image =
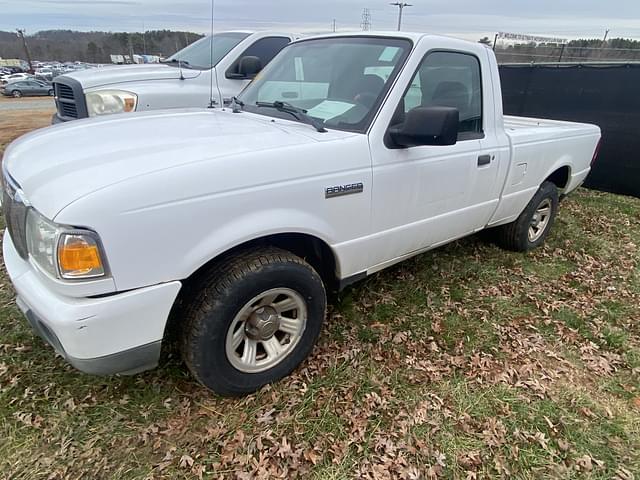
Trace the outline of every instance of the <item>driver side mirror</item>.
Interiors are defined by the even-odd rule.
[[[457,108],[434,106],[428,107],[417,107],[407,112],[406,117],[403,123],[389,129],[389,134],[395,146],[401,148],[429,145],[453,145],[457,143],[457,139],[459,127],[459,112]]]
[[[259,57],[253,56],[243,56],[238,62],[235,73],[228,73],[226,78],[241,79],[252,79],[262,70],[263,66],[261,61]]]

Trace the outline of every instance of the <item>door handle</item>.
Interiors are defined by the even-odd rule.
[[[478,157],[477,164],[478,166],[482,166],[490,164],[492,159],[492,156],[487,154],[488,155],[482,155]]]

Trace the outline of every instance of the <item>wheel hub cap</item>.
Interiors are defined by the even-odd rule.
[[[233,367],[244,373],[259,373],[270,369],[282,362],[296,347],[302,338],[305,330],[308,312],[305,300],[298,292],[288,288],[275,288],[263,292],[250,299],[236,314],[228,329],[225,342],[225,347],[227,358]]]
[[[245,329],[248,337],[254,340],[267,340],[273,336],[280,328],[280,323],[277,311],[273,308],[268,306],[266,307],[260,307],[252,313],[246,323]]]
[[[549,224],[552,212],[552,202],[548,199],[544,199],[539,205],[533,215],[529,226],[528,235],[529,241],[533,242],[542,237]]]

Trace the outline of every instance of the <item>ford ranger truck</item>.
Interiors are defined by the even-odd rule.
[[[261,69],[296,37],[286,33],[230,31],[218,33],[198,40],[159,64],[112,66],[87,70],[56,77],[53,84],[56,104],[56,112],[51,120],[53,124],[83,118],[118,113],[176,108],[220,106],[239,93]]]
[[[97,374],[133,373],[155,367],[169,331],[176,332],[186,366],[203,385],[223,395],[242,395],[286,376],[308,356],[321,331],[326,312],[326,294],[408,258],[487,228],[494,228],[503,247],[525,252],[542,245],[552,228],[561,198],[580,186],[589,173],[601,134],[596,125],[503,116],[498,68],[493,51],[480,44],[426,34],[368,32],[314,37],[290,43],[228,107],[114,115],[92,120],[81,120],[29,133],[8,146],[3,161],[5,233],[3,247],[6,267],[17,293],[17,303],[34,330],[80,371]]]

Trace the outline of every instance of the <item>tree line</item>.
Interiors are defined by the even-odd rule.
[[[62,62],[75,61],[94,63],[110,63],[110,55],[146,54],[164,56],[169,56],[203,36],[192,32],[161,30],[148,31],[144,33],[107,32],[81,32],[69,30],[48,30],[25,36],[33,60],[44,61],[58,61]],[[22,43],[15,32],[0,31],[0,58],[17,58],[26,59]]]

